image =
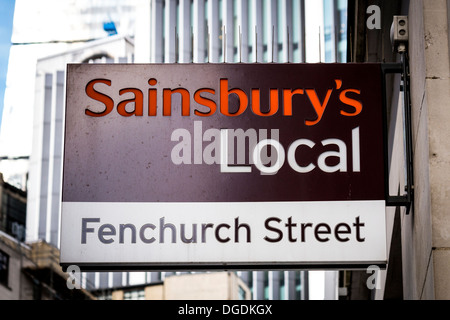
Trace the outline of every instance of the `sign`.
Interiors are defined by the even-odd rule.
[[[381,69],[379,64],[93,64],[72,64],[67,66],[67,83],[61,238],[61,265],[75,264],[87,269],[131,269],[259,268],[363,266],[386,264],[384,161]]]

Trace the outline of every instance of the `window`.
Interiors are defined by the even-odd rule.
[[[242,286],[238,285],[238,300],[246,300],[246,292]]]
[[[246,282],[248,286],[250,289],[252,295],[254,294],[253,281],[253,273],[252,271],[248,271],[247,274],[247,282]]]
[[[264,295],[264,300],[269,300],[270,296],[269,278],[269,273],[268,271],[264,271],[263,281]]]
[[[112,291],[109,290],[105,292],[105,290],[103,290],[102,294],[98,295],[97,298],[99,300],[112,300]]]
[[[300,271],[296,271],[298,272],[295,272],[295,299],[297,300],[301,300],[302,294],[302,286],[301,277],[302,273]]]
[[[285,290],[286,290],[285,272],[283,271],[279,271],[279,296],[280,300],[285,300],[286,298]]]
[[[0,252],[0,284],[4,285],[4,286],[8,287],[8,283],[9,265],[9,255],[8,255],[4,252],[1,249]]]
[[[130,290],[125,292],[124,295],[124,300],[145,300],[145,293],[143,289],[139,289],[135,290]]]

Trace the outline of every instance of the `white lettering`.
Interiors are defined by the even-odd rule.
[[[322,140],[321,144],[326,150],[317,145],[314,141],[304,138],[300,138],[292,142],[286,150],[279,141],[279,129],[271,129],[271,138],[267,138],[267,129],[259,129],[259,135],[255,129],[210,129],[203,133],[201,121],[194,121],[194,136],[186,129],[177,129],[172,132],[171,141],[179,142],[172,148],[171,159],[174,164],[220,164],[220,173],[252,173],[252,164],[259,170],[262,175],[272,175],[278,173],[286,161],[291,169],[298,173],[306,174],[318,169],[326,173],[348,172],[348,156],[352,161],[352,172],[361,172],[360,145],[360,127],[354,128],[351,133],[351,144],[350,149],[342,139],[332,138]],[[204,140],[210,142],[203,150],[203,144]]]

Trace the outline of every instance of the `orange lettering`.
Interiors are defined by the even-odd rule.
[[[292,116],[292,99],[293,95],[298,94],[304,94],[304,90],[302,89],[297,89],[293,90],[289,89],[285,89],[283,90],[284,100],[284,115],[287,116]]]
[[[148,116],[156,116],[157,110],[157,89],[149,89],[148,91],[149,95],[148,100]],[[153,78],[150,78],[148,82],[149,85],[153,86],[157,84],[157,80]]]
[[[143,114],[143,96],[142,92],[138,89],[132,88],[126,88],[119,91],[119,95],[124,95],[122,94],[130,92],[135,95],[134,99],[129,99],[121,101],[117,106],[117,110],[120,115],[128,117],[133,115],[138,116],[142,116]],[[126,105],[129,103],[134,103],[135,108],[134,109],[134,110],[130,112],[126,110]]]
[[[359,114],[362,110],[362,104],[361,102],[347,97],[346,94],[347,92],[351,92],[359,94],[362,92],[360,90],[352,89],[349,89],[342,91],[339,98],[341,102],[354,108],[356,109],[353,113],[349,113],[345,111],[342,110],[339,112],[343,115],[348,116],[355,116]]]
[[[84,113],[89,116],[95,117],[99,117],[104,116],[108,114],[113,110],[114,106],[114,102],[109,96],[101,93],[93,88],[96,83],[103,83],[111,87],[111,80],[103,79],[94,79],[87,84],[85,90],[86,94],[91,98],[104,104],[105,106],[105,110],[101,112],[95,112],[90,110],[86,108]]]
[[[237,116],[243,113],[246,109],[248,105],[248,97],[242,89],[234,89],[228,90],[228,79],[220,79],[220,110],[223,115],[230,116]],[[233,113],[229,112],[229,94],[236,94],[239,99],[239,107],[237,111]]]
[[[306,92],[310,101],[314,108],[317,115],[317,119],[313,121],[305,120],[305,124],[309,126],[312,126],[320,122],[333,90],[329,89],[323,103],[321,103],[319,99],[315,90],[316,89],[306,89]]]
[[[217,108],[216,102],[212,100],[201,96],[201,93],[206,92],[214,95],[215,94],[215,90],[206,88],[207,89],[200,89],[195,92],[194,97],[195,102],[196,102],[201,105],[208,107],[210,109],[209,112],[203,112],[198,110],[194,110],[194,114],[200,116],[209,116],[215,113]]]
[[[269,111],[265,112],[261,112],[260,99],[260,89],[252,89],[252,109],[255,114],[261,116],[271,116],[275,114],[278,110],[279,106],[278,105],[278,89],[270,89],[270,102]]]
[[[189,116],[190,114],[190,95],[188,90],[183,88],[179,88],[177,89],[164,89],[163,92],[163,115],[166,116],[171,116],[171,97],[173,93],[179,93],[181,94],[182,102],[182,116]]]

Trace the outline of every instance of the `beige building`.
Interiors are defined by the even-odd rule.
[[[203,273],[174,275],[167,277],[162,281],[158,283],[146,284],[133,287],[128,286],[124,288],[110,288],[105,296],[101,296],[101,290],[99,293],[101,298],[116,300],[136,299],[155,300],[251,300],[251,292],[247,285],[234,273],[230,272],[214,272],[212,273]]]
[[[409,212],[405,206],[388,207],[386,212],[389,261],[386,271],[380,271],[373,290],[368,290],[366,282],[370,274],[363,272],[351,272],[341,273],[341,285],[348,289],[346,299],[450,299],[450,196],[450,167],[448,162],[450,150],[450,114],[449,110],[450,96],[450,63],[449,48],[450,0],[374,1],[357,0],[349,2],[349,62],[400,62],[401,56],[398,49],[393,52],[390,37],[390,31],[394,16],[408,16],[407,33],[409,37],[403,57],[407,59],[409,71],[404,82],[399,74],[388,75],[388,113],[389,185],[390,195],[405,196],[407,161],[404,136],[409,132],[403,123],[408,123],[404,110],[410,108],[411,116],[412,173],[411,186],[412,203]],[[410,98],[410,105],[404,103],[404,93],[406,89],[406,99]],[[367,9],[374,4],[379,12]],[[378,27],[373,19],[379,19]]]

